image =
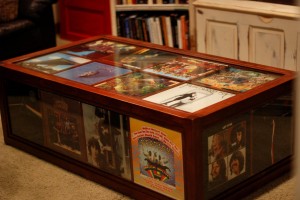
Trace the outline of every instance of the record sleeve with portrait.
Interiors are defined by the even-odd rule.
[[[45,137],[45,145],[54,150],[78,160],[85,161],[86,159],[86,153],[84,132],[83,125],[82,116],[81,103],[78,101],[51,93],[41,91],[41,98],[43,103],[43,107],[42,111]]]
[[[124,115],[105,109],[91,105],[83,103],[82,105],[83,113],[83,117],[85,133],[87,154],[87,162],[91,165],[101,170],[109,173],[126,179],[131,180],[131,165],[129,129],[129,120],[128,116]]]
[[[243,180],[250,174],[250,164],[249,155],[250,151],[249,147],[250,137],[250,112],[246,112],[237,116],[237,117],[220,122],[211,127],[207,128],[205,131],[204,141],[208,143],[203,146],[205,150],[204,158],[204,170],[206,171],[205,186],[206,184],[209,198],[217,192],[215,191],[221,192]]]

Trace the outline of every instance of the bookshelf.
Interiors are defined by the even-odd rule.
[[[152,0],[144,1],[120,1],[116,0],[111,2],[111,12],[112,34],[118,36],[135,39],[162,45],[184,49],[190,49],[189,26],[189,5],[188,1],[150,1]]]

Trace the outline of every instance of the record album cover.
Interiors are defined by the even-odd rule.
[[[59,53],[52,53],[50,54],[34,58],[16,63],[17,65],[38,71],[50,74],[53,74],[72,67],[76,65],[86,63],[90,61],[90,60],[82,58],[76,56],[72,56],[67,54]]]
[[[130,118],[132,152],[133,164],[134,182],[155,191],[171,197],[175,199],[184,199],[184,183],[183,160],[182,144],[181,133],[149,123],[132,118]]]
[[[56,75],[60,77],[68,79],[89,85],[93,85],[102,81],[124,74],[131,72],[131,70],[126,69],[101,63],[97,62],[94,62],[84,65],[61,72],[57,74]]]
[[[207,107],[214,104],[234,96],[234,94],[203,87],[186,83],[181,85],[180,85],[162,92],[156,94],[148,97],[144,98],[144,100],[164,105],[170,107],[189,112],[194,112]]]
[[[131,96],[141,97],[155,92],[175,85],[179,83],[178,82],[173,80],[145,73],[139,72],[136,72],[129,74],[118,77],[102,83],[98,85],[96,85],[96,87],[107,90],[116,92],[117,93],[123,94]]]

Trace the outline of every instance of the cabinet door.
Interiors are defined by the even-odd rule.
[[[236,59],[238,58],[238,41],[237,28],[236,24],[231,24],[229,23],[212,21],[208,20],[207,23],[207,39],[206,52],[210,54]]]
[[[284,65],[284,58],[285,52],[284,48],[285,42],[285,36],[283,31],[281,30],[276,30],[264,28],[254,27],[250,27],[249,32],[249,61],[254,62],[260,64],[276,67],[282,68]]]
[[[86,1],[78,0],[63,0],[65,1],[60,1],[61,19],[60,18],[61,37],[67,39],[71,40],[75,40],[87,38],[93,36],[104,34],[111,34],[110,4],[109,0],[84,0]]]
[[[267,8],[262,13],[256,12],[250,12],[252,7],[245,3],[241,5],[245,6],[240,8],[238,3],[231,6],[236,6],[232,10],[227,3],[220,1],[216,1],[217,4],[215,9],[212,1],[205,0],[199,1],[195,9],[195,23],[196,33],[197,51],[204,53],[256,63],[296,71],[300,64],[300,58],[299,54],[300,48],[298,39],[299,39],[300,28],[297,16],[300,16],[293,13],[293,6],[280,8],[280,6],[276,7],[279,13],[272,10],[275,8],[268,4]],[[282,15],[290,12],[290,16]],[[199,6],[202,5],[209,5],[209,7],[203,6]],[[245,8],[249,6],[250,11]],[[269,15],[265,14],[268,10]],[[226,9],[220,9],[226,6]]]
[[[235,59],[241,59],[240,54],[241,49],[240,47],[245,40],[241,39],[241,34],[242,30],[239,26],[239,21],[232,17],[232,13],[228,12],[215,11],[211,9],[200,8],[196,10],[196,15],[195,24],[196,22],[197,51],[214,55]]]

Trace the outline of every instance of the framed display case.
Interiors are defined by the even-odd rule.
[[[0,62],[0,76],[1,112],[5,142],[75,173],[136,199],[223,199],[242,196],[290,169],[293,152],[294,135],[293,124],[293,84],[296,74],[291,71],[183,50],[112,36],[100,36]]]

